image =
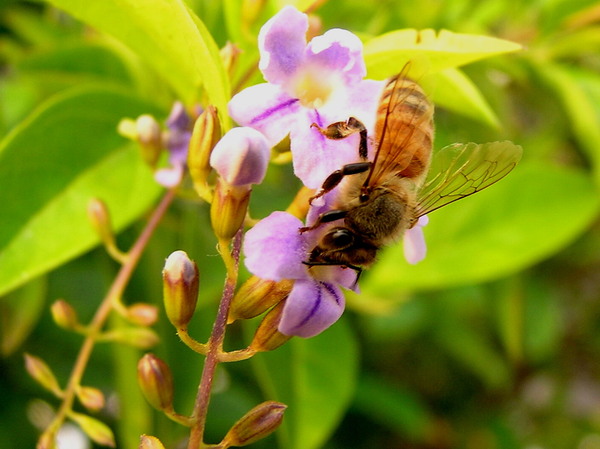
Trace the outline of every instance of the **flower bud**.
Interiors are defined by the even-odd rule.
[[[87,415],[70,411],[68,417],[78,424],[88,437],[98,444],[103,446],[116,447],[114,435],[110,428],[107,425],[100,421]]]
[[[167,316],[170,322],[177,328],[185,328],[191,319],[195,311],[197,301],[199,285],[199,276],[198,269],[195,263],[191,261],[184,251],[174,251],[167,259],[163,271],[163,283],[164,303]]]
[[[126,315],[129,320],[134,323],[144,326],[150,326],[157,322],[158,316],[158,308],[153,305],[145,303],[136,303],[129,306],[126,310]]]
[[[215,146],[210,158],[210,164],[227,184],[234,186],[241,186],[261,183],[265,175],[270,155],[270,147],[266,139],[260,132],[248,127],[240,127],[229,130]]]
[[[285,404],[273,401],[266,401],[250,410],[239,420],[235,423],[226,435],[221,444],[226,447],[233,446],[245,446],[253,443],[269,435],[279,427],[282,421],[284,413],[287,407]]]
[[[76,312],[71,305],[64,300],[61,299],[54,302],[51,307],[51,313],[53,318],[57,325],[63,328],[68,329],[76,329],[79,325],[78,318]]]
[[[219,239],[228,240],[232,239],[233,237],[243,224],[245,219],[250,198],[250,188],[247,186],[238,187],[229,185],[221,179],[218,179],[211,205],[210,211],[212,227],[215,234]]]
[[[136,120],[137,140],[139,143],[142,151],[141,153],[144,160],[150,167],[155,168],[162,150],[162,131],[160,126],[154,117],[148,114],[140,115]]]
[[[289,213],[302,220],[304,220],[307,215],[309,208],[310,202],[310,198],[315,195],[315,190],[303,186],[296,195],[294,199],[286,210]]]
[[[220,56],[224,67],[226,71],[229,75],[232,80],[234,78],[234,74],[241,51],[239,47],[231,42],[227,42],[224,47],[220,51]]]
[[[140,438],[140,443],[138,447],[138,449],[165,449],[164,446],[159,439],[153,436],[146,435],[142,435]]]
[[[101,340],[122,343],[141,349],[147,349],[156,345],[160,340],[157,334],[152,329],[145,327],[123,327],[103,334]]]
[[[100,410],[104,407],[105,402],[105,398],[103,393],[99,389],[92,387],[80,386],[77,390],[77,396],[79,400],[88,410],[96,412]]]
[[[291,339],[291,336],[280,333],[278,327],[283,311],[285,301],[281,301],[272,309],[266,314],[256,331],[250,346],[250,348],[258,352],[271,351],[279,347]]]
[[[89,201],[87,210],[89,218],[95,230],[100,237],[102,242],[106,245],[109,246],[114,244],[114,233],[112,227],[109,210],[104,202],[96,198],[94,198]]]
[[[239,319],[251,319],[261,314],[288,296],[293,286],[293,281],[289,280],[278,281],[266,280],[253,275],[240,287],[233,299],[229,311],[228,322],[231,323]]]
[[[204,198],[208,190],[207,183],[207,179],[212,169],[210,165],[210,156],[213,149],[221,136],[221,130],[216,108],[213,106],[208,106],[198,118],[195,122],[190,142],[187,162],[190,174],[195,188],[200,196]]]
[[[27,371],[33,379],[37,381],[39,384],[59,397],[62,396],[62,391],[55,376],[50,368],[41,358],[26,353],[24,354],[25,362],[25,366]]]
[[[138,381],[144,395],[150,404],[158,410],[169,411],[173,411],[173,380],[171,372],[167,364],[153,354],[149,353],[142,357],[138,363],[137,371]]]

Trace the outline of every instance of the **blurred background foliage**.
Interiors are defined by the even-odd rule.
[[[440,29],[498,37],[523,44],[523,51],[472,63],[453,75],[470,81],[480,95],[478,113],[469,114],[460,97],[452,108],[451,92],[438,80],[429,90],[449,105],[436,110],[437,149],[452,142],[510,140],[523,146],[525,158],[513,174],[485,192],[435,213],[426,231],[430,256],[418,266],[406,265],[399,245],[386,251],[375,268],[364,275],[361,295],[351,297],[345,318],[316,339],[294,339],[277,351],[222,368],[209,417],[209,433],[217,442],[231,424],[261,399],[279,399],[289,404],[284,428],[255,447],[325,448],[600,448],[600,224],[598,220],[600,172],[600,3],[589,0],[440,0],[371,2],[346,0],[322,2],[314,12],[325,29],[342,26],[365,40],[399,28]],[[119,119],[150,112],[163,121],[174,99],[204,100],[182,82],[191,67],[177,66],[142,40],[127,47],[117,38],[99,32],[46,3],[4,0],[0,5],[0,242],[1,289],[0,447],[34,447],[38,425],[54,400],[24,374],[22,352],[44,355],[60,380],[67,378],[81,338],[55,327],[48,308],[57,297],[69,300],[85,323],[92,315],[118,267],[100,248],[82,209],[78,214],[69,206],[87,195],[101,196],[109,204],[122,247],[130,244],[159,191],[134,147],[114,132]],[[161,305],[161,270],[165,256],[182,248],[199,263],[202,293],[192,332],[201,340],[208,335],[225,274],[218,258],[205,204],[182,197],[171,209],[145,254],[125,297],[128,302],[147,301]],[[157,434],[168,447],[176,447],[186,432],[149,408],[136,387],[135,366],[142,352],[125,346],[107,344],[96,349],[83,381],[102,389],[110,400],[98,416],[116,430],[120,448],[136,448],[140,433]],[[187,5],[199,16],[219,48],[233,40],[242,50],[230,85],[259,82],[261,74],[249,70],[257,61],[256,35],[261,24],[282,6],[279,2],[188,0]],[[190,411],[203,362],[179,342],[164,317],[155,328],[162,338],[155,350],[174,370],[178,410]],[[250,209],[256,218],[286,207],[299,186],[287,165],[272,167],[265,183],[255,189]],[[231,327],[227,346],[239,348],[251,333],[252,323]],[[103,29],[119,37],[127,34],[129,24],[120,16]],[[209,60],[200,81],[224,76]],[[77,2],[57,0],[48,2],[76,9]],[[212,102],[227,101],[221,93],[212,91]],[[77,245],[64,245],[65,237],[74,235]],[[216,48],[197,49],[210,56]],[[96,25],[104,19],[99,5]]]

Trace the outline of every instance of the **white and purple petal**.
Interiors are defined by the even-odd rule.
[[[305,59],[307,65],[319,67],[323,73],[336,73],[340,75],[344,84],[349,85],[355,84],[363,79],[366,74],[366,69],[362,54],[363,45],[359,38],[349,31],[341,29],[331,29],[322,35],[314,37],[308,44],[306,48]]]
[[[285,212],[276,211],[259,222],[246,233],[244,244],[245,262],[246,266],[251,273],[264,279],[278,281],[286,279],[309,279],[307,266],[302,263],[306,258],[308,250],[308,243],[306,239],[306,234],[300,234],[297,229],[303,225],[299,219]]]
[[[292,6],[286,6],[279,12],[263,25],[259,33],[258,42],[260,54],[259,68],[268,82],[275,84],[286,84],[302,63],[306,42],[306,33],[308,29],[308,17]]]
[[[422,228],[428,224],[428,217],[425,215],[420,217],[416,224],[410,229],[405,232],[403,246],[405,259],[411,264],[416,264],[425,258],[426,254],[426,245]]]
[[[239,125],[251,127],[259,131],[267,137],[272,146],[278,143],[287,135],[297,119],[297,115],[302,109],[299,100],[288,95],[278,85],[263,83],[243,89],[231,99],[228,105],[229,114]]]
[[[345,307],[345,299],[340,288],[332,284],[309,279],[310,280],[297,280],[285,304],[278,330],[285,335],[291,335],[308,338],[317,335],[329,327],[339,319]]]

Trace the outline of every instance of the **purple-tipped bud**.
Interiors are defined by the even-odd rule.
[[[248,127],[239,127],[232,129],[224,135],[214,148],[210,158],[210,164],[229,185],[236,186],[241,186],[261,183],[265,175],[270,155],[270,147],[266,139],[260,132]]]
[[[51,307],[51,313],[53,318],[57,325],[63,328],[68,329],[76,329],[79,325],[78,318],[76,312],[71,305],[64,300],[61,299],[54,302]]]
[[[164,446],[161,441],[157,438],[153,436],[146,435],[142,435],[140,438],[140,443],[138,447],[138,449],[165,449]]]
[[[292,289],[293,281],[285,280],[277,282],[260,278],[256,276],[252,276],[240,287],[233,299],[229,310],[228,321],[230,323],[240,319],[251,319],[261,314],[287,297]]]
[[[79,400],[87,409],[91,411],[96,412],[100,410],[104,407],[105,403],[105,398],[103,393],[99,389],[92,387],[81,386],[77,389],[76,393]]]
[[[191,319],[195,311],[197,301],[199,285],[199,276],[198,269],[195,263],[191,261],[184,251],[174,251],[167,259],[163,271],[163,282],[164,304],[168,319],[177,329],[185,328]]]
[[[138,363],[137,375],[139,384],[145,397],[152,406],[159,410],[168,411],[172,411],[173,407],[173,380],[171,372],[167,364],[153,354],[149,353],[142,357]]]
[[[226,435],[222,443],[225,447],[234,446],[245,446],[253,443],[269,435],[277,429],[282,421],[284,413],[287,407],[285,404],[273,401],[266,401],[247,412],[240,420],[235,423]]]
[[[256,331],[250,346],[250,348],[258,352],[272,351],[285,343],[293,337],[280,333],[278,328],[281,318],[285,301],[281,301],[272,309],[266,314]]]
[[[62,391],[55,376],[50,368],[41,358],[26,353],[24,354],[25,362],[25,366],[27,371],[33,379],[37,381],[39,384],[59,397],[62,396]]]

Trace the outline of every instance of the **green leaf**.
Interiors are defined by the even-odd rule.
[[[498,118],[477,86],[461,71],[457,69],[450,68],[423,78],[420,83],[436,106],[440,106],[449,110],[463,115],[498,129],[500,125]]]
[[[0,299],[0,353],[4,356],[8,356],[18,349],[34,327],[44,310],[46,287],[46,277],[41,277],[28,283],[21,288],[13,291]]]
[[[115,229],[120,230],[137,218],[152,204],[160,190],[148,168],[142,163],[137,147],[125,142],[116,132],[118,121],[125,116],[134,116],[151,111],[150,107],[118,91],[101,88],[83,88],[70,91],[56,96],[42,106],[0,143],[0,202],[3,206],[3,219],[0,225],[0,295],[90,249],[99,242],[87,216],[87,205],[90,199],[96,197],[102,199],[110,209]]]
[[[505,53],[521,50],[521,45],[509,41],[480,35],[473,35],[453,33],[447,30],[442,30],[437,33],[431,29],[418,30],[412,29],[404,29],[390,32],[371,39],[364,45],[364,55],[369,78],[383,79],[399,72],[407,62],[411,61],[410,74],[420,78],[422,75],[460,66],[479,60]]]
[[[47,0],[51,4],[66,11],[78,19],[115,37],[139,55],[160,74],[172,87],[183,101],[190,105],[200,101],[200,89],[203,85],[210,102],[218,108],[221,119],[227,124],[226,106],[230,95],[229,82],[219,55],[219,50],[211,35],[201,21],[187,6],[183,0],[109,0],[85,2],[78,0]]]
[[[433,418],[429,412],[425,403],[414,393],[389,382],[382,378],[367,374],[360,379],[353,407],[369,418],[386,427],[395,433],[403,432],[413,441],[425,441],[433,423]]]
[[[598,215],[599,199],[597,191],[589,176],[579,171],[565,168],[522,163],[504,179],[484,191],[434,212],[430,217],[430,224],[424,228],[428,251],[427,257],[415,266],[405,263],[401,244],[385,249],[380,260],[365,277],[361,285],[365,292],[388,297],[398,290],[435,289],[486,281],[508,275],[542,260],[566,246],[585,230]]]
[[[319,336],[308,339],[294,338],[275,351],[258,355],[252,359],[258,372],[258,379],[267,397],[282,402],[288,406],[282,427],[276,432],[282,447],[293,449],[319,449],[332,433],[339,422],[349,403],[355,387],[357,371],[357,347],[350,329],[342,319]]]
[[[593,163],[596,182],[600,185],[600,75],[588,71],[568,69],[557,64],[544,63],[535,66],[539,76],[549,84],[563,104],[573,132],[580,146],[586,153]]]

